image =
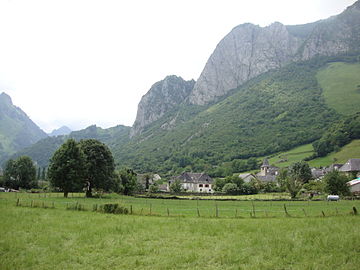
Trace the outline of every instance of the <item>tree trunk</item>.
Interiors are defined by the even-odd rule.
[[[87,198],[91,198],[92,196],[92,189],[91,184],[88,180],[87,185],[86,192],[86,196]]]
[[[64,198],[67,198],[68,196],[68,191],[64,191]]]

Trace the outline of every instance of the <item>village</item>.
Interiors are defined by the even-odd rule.
[[[206,173],[201,173],[185,172],[180,175],[173,177],[165,183],[163,183],[162,179],[157,173],[151,176],[142,174],[138,174],[138,181],[147,192],[152,185],[160,182],[157,190],[160,192],[171,192],[171,185],[176,182],[180,183],[182,192],[195,193],[215,193],[215,180]],[[351,195],[358,195],[360,192],[360,158],[351,158],[344,164],[335,163],[323,168],[311,168],[312,181],[322,181],[324,176],[333,171],[337,171],[353,179],[347,182]],[[277,177],[278,178],[280,172],[280,168],[269,164],[269,160],[265,158],[257,173],[242,173],[235,175],[244,181],[244,183],[259,182],[263,184],[271,183],[272,184],[279,185]]]

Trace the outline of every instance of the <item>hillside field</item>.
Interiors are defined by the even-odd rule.
[[[316,76],[319,83],[323,90],[323,95],[327,104],[328,105],[339,113],[345,115],[349,115],[353,114],[359,110],[360,98],[360,63],[349,63],[337,62],[329,64],[324,68],[319,71]]]
[[[330,165],[334,163],[340,163],[344,164],[348,159],[353,158],[360,158],[360,140],[354,140],[348,144],[343,147],[337,152],[333,152],[324,157],[318,158],[308,161],[309,165],[312,167],[325,167]],[[281,168],[290,166],[292,163],[300,161],[307,157],[311,156],[314,152],[312,144],[307,144],[292,149],[288,151],[278,153],[269,158],[269,162],[273,165]],[[260,160],[263,160],[263,156]]]
[[[3,233],[0,239],[0,269],[175,269],[326,269],[330,268],[343,269],[357,269],[360,262],[359,254],[360,250],[360,217],[349,214],[353,205],[360,209],[360,201],[320,202],[286,202],[291,217],[286,217],[283,208],[284,202],[251,202],[247,201],[231,202],[216,202],[220,211],[219,218],[214,217],[214,201],[149,200],[120,196],[112,196],[106,199],[86,199],[79,197],[65,199],[53,194],[49,195],[27,194],[12,194],[0,193],[0,210],[2,214],[0,229]],[[106,214],[89,211],[66,210],[66,205],[77,202],[88,206],[109,202],[119,202],[127,206],[132,203],[136,211],[140,210],[135,204],[144,209],[152,203],[153,215],[120,215]],[[242,210],[237,218],[223,215],[222,210],[235,207]],[[194,214],[186,214],[185,210],[195,212],[198,206],[203,213],[207,208],[213,217],[198,217]],[[175,205],[179,205],[178,210],[183,209],[181,216],[174,213],[166,217],[166,207],[176,210]],[[52,206],[53,201],[55,208],[33,208],[25,205],[31,201],[38,205]],[[253,211],[255,204],[256,218],[250,218],[249,213]],[[15,207],[16,198],[20,198],[22,206]],[[303,208],[310,215],[305,218]],[[268,209],[268,217],[263,213]],[[324,218],[321,211],[326,214]]]

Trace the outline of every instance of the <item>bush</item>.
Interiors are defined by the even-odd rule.
[[[239,190],[237,185],[233,183],[229,183],[225,184],[222,190],[224,193],[229,194],[235,195],[239,193]]]
[[[128,214],[129,212],[129,210],[125,207],[121,206],[118,204],[105,204],[102,206],[102,210],[104,213],[119,214]]]

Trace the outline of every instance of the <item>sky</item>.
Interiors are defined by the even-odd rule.
[[[278,21],[286,25],[301,24],[321,20],[340,13],[356,0],[217,0],[135,0],[129,1],[93,0],[23,0],[0,0],[0,93],[5,92],[11,96],[14,104],[22,109],[38,125],[47,132],[65,125],[76,131],[93,124],[105,128],[121,124],[131,126],[135,120],[138,102],[154,83],[163,79],[168,75],[177,75],[187,80],[193,79],[197,80],[209,57],[220,40],[236,26],[248,22],[262,26]]]

